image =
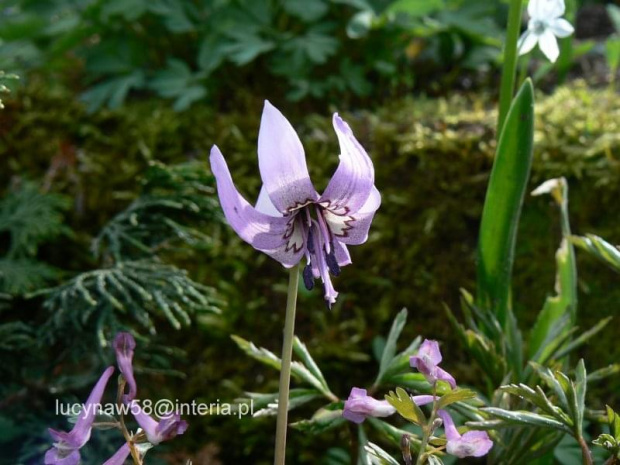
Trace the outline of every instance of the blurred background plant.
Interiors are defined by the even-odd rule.
[[[294,101],[319,99],[330,102],[369,102],[386,95],[403,95],[415,89],[438,94],[452,88],[471,88],[494,82],[500,56],[507,6],[505,1],[471,0],[289,0],[282,2],[267,0],[247,2],[236,0],[6,0],[0,13],[0,68],[30,76],[37,75],[77,90],[91,112],[103,107],[117,108],[129,97],[156,95],[171,100],[176,111],[186,110],[194,102],[206,99],[221,107],[230,107],[249,94],[264,93],[266,88],[284,88],[287,99]],[[572,40],[564,40],[563,60],[558,67],[561,81],[573,67],[575,61],[591,49],[588,42],[571,50]],[[618,12],[610,6],[610,14],[600,13],[592,21],[610,21]],[[583,1],[572,0],[569,4],[569,18],[574,18]]]

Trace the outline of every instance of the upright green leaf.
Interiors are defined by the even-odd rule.
[[[394,320],[391,329],[384,347],[380,363],[379,374],[378,374],[376,383],[379,383],[393,359],[396,353],[396,344],[406,322],[408,313],[406,309],[402,309]]]
[[[532,161],[534,121],[534,93],[531,81],[527,80],[513,101],[501,134],[488,188],[481,223],[478,253],[477,288],[477,301],[479,306],[494,309],[503,328],[509,323],[511,311],[510,300],[510,290],[515,246],[519,221]]]
[[[556,255],[557,270],[556,285],[556,295],[548,297],[532,331],[529,343],[530,360],[540,350],[544,342],[551,331],[564,315],[568,315],[568,321],[574,324],[576,319],[577,299],[577,271],[574,247],[569,240],[571,234],[568,210],[568,185],[564,178],[548,180],[531,194],[534,195],[550,193],[561,209],[563,239]],[[570,323],[567,328],[571,327]]]

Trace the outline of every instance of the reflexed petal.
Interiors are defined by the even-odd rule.
[[[550,61],[554,63],[557,59],[559,55],[559,48],[558,43],[556,38],[551,30],[547,29],[542,34],[539,39],[539,44],[540,48],[543,53]]]
[[[538,36],[530,30],[526,30],[519,39],[518,46],[519,55],[523,55],[529,53],[535,47],[538,42]]]
[[[258,138],[258,147],[259,167],[264,186],[272,202],[279,211],[284,214],[319,197],[310,179],[306,163],[303,147],[296,132],[286,118],[270,102],[265,101]]]
[[[364,149],[356,139],[347,123],[342,120],[336,112],[333,117],[333,123],[340,145],[340,163],[328,186],[318,202],[329,202],[331,210],[354,212],[359,210],[366,202],[374,186],[374,168],[372,162]]]
[[[257,249],[269,255],[287,267],[291,267],[298,263],[304,252],[305,233],[294,217],[273,217],[260,212],[251,206],[239,193],[235,187],[226,163],[219,149],[214,145],[210,155],[211,168],[216,178],[219,198],[225,215],[230,225],[241,238]]]
[[[264,186],[262,186],[259,194],[257,202],[255,206],[256,210],[267,215],[275,217],[283,217],[282,213],[273,205]]]
[[[92,424],[96,416],[97,412],[96,406],[101,404],[101,400],[107,384],[114,371],[114,367],[108,367],[104,372],[96,384],[88,398],[82,411],[71,432],[67,435],[71,437],[69,444],[74,447],[80,449],[90,438]]]
[[[358,211],[343,215],[331,210],[324,210],[325,219],[332,233],[337,240],[345,244],[358,245],[364,243],[368,237],[368,232],[376,211],[379,207],[381,203],[381,197],[377,189],[373,187],[371,193],[366,202]]]
[[[338,263],[341,267],[348,265],[352,263],[350,255],[348,249],[346,245],[337,240],[333,243],[335,256]]]
[[[134,376],[132,363],[134,351],[136,345],[135,340],[131,334],[126,332],[119,332],[116,336],[113,344],[116,354],[117,363],[120,370],[129,387],[129,393],[123,396],[123,402],[129,402],[136,398],[137,391],[137,387]]]
[[[126,442],[122,447],[120,447],[114,455],[102,465],[123,465],[130,454],[130,448]]]
[[[549,27],[552,32],[556,36],[560,38],[564,38],[568,37],[574,33],[574,29],[572,25],[566,20],[562,18],[558,18],[550,22]]]

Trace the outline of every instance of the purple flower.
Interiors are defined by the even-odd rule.
[[[456,383],[454,377],[438,366],[442,360],[442,356],[440,352],[438,342],[431,340],[425,340],[420,347],[418,353],[410,358],[410,363],[411,367],[416,368],[423,374],[428,382],[433,384],[440,380],[448,382],[453,389],[456,388]]]
[[[212,147],[210,158],[212,170],[216,178],[219,197],[227,220],[239,236],[255,248],[274,258],[287,268],[294,266],[305,257],[307,264],[303,273],[305,287],[313,289],[315,279],[321,279],[324,287],[324,297],[329,307],[334,303],[338,294],[333,287],[329,273],[337,277],[341,267],[351,263],[347,246],[365,243],[372,219],[381,202],[380,194],[374,185],[374,167],[367,153],[355,138],[349,126],[335,113],[333,117],[333,125],[339,141],[341,153],[339,166],[322,195],[318,194],[310,180],[303,147],[294,129],[280,112],[266,100],[263,112],[258,141],[259,168],[263,184],[255,209],[237,191],[224,158],[217,146]]]
[[[493,443],[485,431],[469,431],[462,435],[458,431],[451,416],[445,410],[439,410],[438,414],[443,421],[447,440],[446,449],[449,454],[454,455],[460,458],[471,457],[480,457],[486,455],[493,446]]]
[[[86,402],[73,428],[70,433],[49,429],[50,434],[55,442],[52,448],[46,452],[44,461],[45,465],[77,465],[80,461],[80,455],[79,450],[87,443],[90,438],[92,426],[106,386],[114,371],[114,367],[108,367],[95,385]]]
[[[116,336],[113,344],[116,354],[117,363],[121,373],[129,386],[129,393],[124,395],[123,396],[123,402],[130,402],[135,399],[137,392],[137,387],[134,376],[132,363],[134,351],[136,345],[135,340],[131,334],[127,332],[119,332]]]
[[[360,425],[368,416],[377,417],[384,417],[392,415],[397,410],[386,401],[379,401],[367,395],[367,390],[353,387],[348,399],[345,403],[343,413],[344,418]],[[422,395],[420,396],[413,396],[412,400],[419,406],[433,402],[433,396],[429,395]]]
[[[130,454],[130,450],[129,446],[126,442],[124,445],[120,447],[114,455],[102,465],[124,465],[126,460]]]
[[[169,440],[184,433],[188,426],[187,422],[181,419],[178,413],[171,414],[157,421],[143,411],[134,400],[131,404],[131,411],[138,423],[145,433],[149,442],[154,445],[157,445],[163,441]]]

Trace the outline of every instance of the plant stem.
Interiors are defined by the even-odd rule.
[[[508,21],[506,41],[504,49],[504,59],[501,83],[500,93],[499,112],[497,128],[497,137],[499,138],[514,95],[516,71],[518,55],[517,47],[520,31],[523,0],[512,0],[510,5]]]
[[[591,453],[586,442],[582,436],[578,437],[578,442],[582,450],[582,453],[583,465],[592,465],[594,464]]]
[[[274,465],[285,465],[286,443],[287,425],[289,394],[294,328],[299,276],[298,266],[294,266],[290,271],[287,302],[285,321],[280,380],[279,385],[279,392]]]
[[[142,465],[142,461],[138,452],[135,447],[133,440],[129,432],[126,427],[124,419],[124,412],[122,400],[122,396],[125,390],[126,381],[121,374],[117,395],[117,405],[119,409],[120,415],[120,428],[122,432],[126,442],[130,450],[130,454],[134,462],[134,465]]]
[[[431,437],[434,431],[433,425],[437,412],[437,399],[436,395],[437,391],[437,385],[436,381],[433,385],[433,405],[430,417],[425,427],[423,428],[424,434],[423,438],[421,442],[420,449],[416,462],[416,465],[423,465],[426,460],[426,456],[425,452]]]

